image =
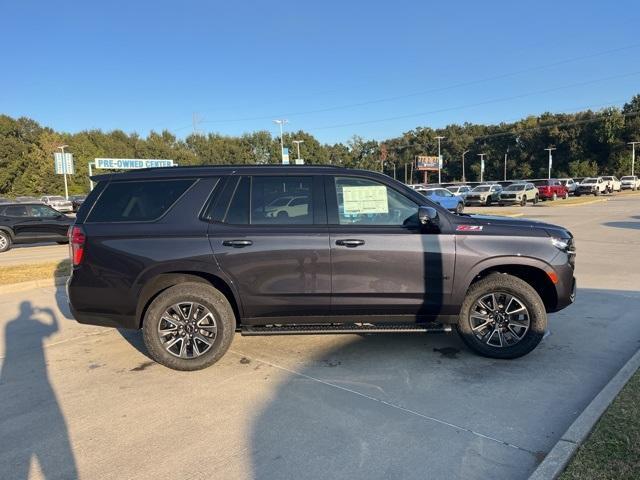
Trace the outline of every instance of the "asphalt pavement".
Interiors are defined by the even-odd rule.
[[[5,266],[45,263],[62,260],[68,258],[69,254],[69,248],[67,244],[60,245],[55,243],[44,243],[38,244],[14,245],[10,251],[0,253],[0,267]]]
[[[216,366],[194,373],[173,372],[148,360],[139,333],[79,325],[70,318],[63,289],[45,288],[0,296],[0,478],[119,479],[123,478],[258,479],[344,478],[353,479],[457,479],[525,479],[583,409],[640,346],[640,203],[640,197],[617,197],[608,202],[568,208],[524,209],[527,216],[569,227],[577,238],[577,275],[579,288],[576,305],[550,316],[550,334],[532,354],[509,362],[482,358],[467,351],[455,334],[419,335],[236,337],[229,353]]]

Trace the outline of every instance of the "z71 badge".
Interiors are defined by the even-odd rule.
[[[481,231],[483,230],[483,226],[477,225],[459,225],[456,227],[456,231],[475,232]]]

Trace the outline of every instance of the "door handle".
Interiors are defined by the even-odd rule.
[[[365,240],[355,239],[343,239],[339,240],[336,240],[336,245],[341,246],[345,246],[351,248],[357,247],[365,244]]]
[[[222,242],[224,246],[228,246],[236,248],[241,248],[249,246],[253,244],[254,243],[250,240],[225,240]]]

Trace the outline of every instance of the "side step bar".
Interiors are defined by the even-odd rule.
[[[451,325],[444,325],[437,323],[427,323],[423,324],[387,325],[357,324],[314,325],[286,325],[264,326],[244,326],[240,329],[242,336],[277,335],[346,334],[371,333],[405,333],[450,332],[452,329]]]

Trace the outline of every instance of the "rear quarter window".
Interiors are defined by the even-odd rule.
[[[88,216],[87,222],[139,222],[156,220],[166,213],[180,197],[196,181],[193,179],[181,179],[177,180],[155,180],[111,182],[105,187]]]

